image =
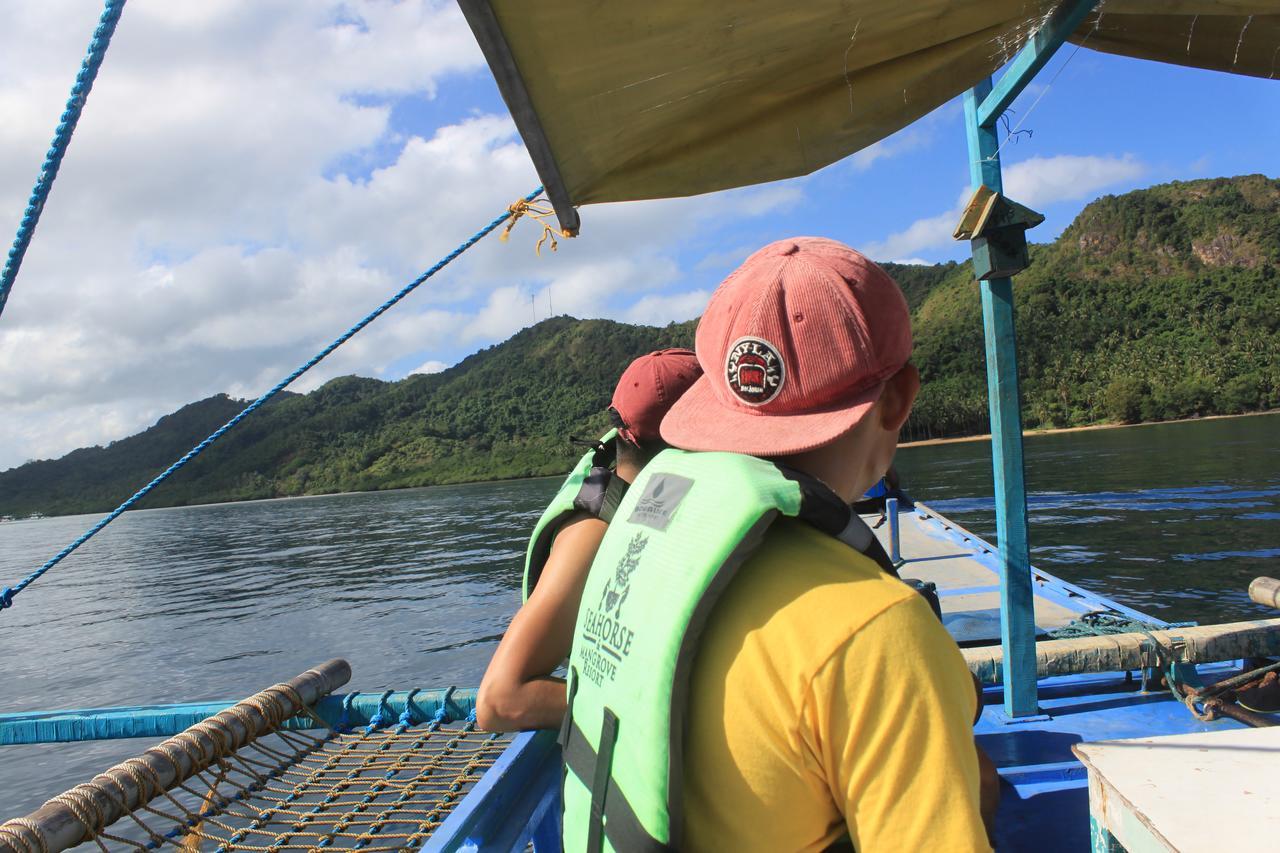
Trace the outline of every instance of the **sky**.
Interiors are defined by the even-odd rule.
[[[181,406],[216,393],[255,398],[539,182],[467,25],[452,2],[375,0],[130,0],[0,323],[0,469],[125,437]],[[302,392],[349,373],[389,380],[443,369],[553,313],[660,324],[697,317],[715,286],[754,249],[774,239],[804,234],[838,238],[878,260],[930,263],[967,257],[967,245],[950,239],[969,180],[959,99],[897,134],[807,177],[694,198],[584,207],[582,236],[535,256],[536,227],[521,222],[506,243],[491,236],[291,387]],[[1002,147],[1007,195],[1048,215],[1031,239],[1051,241],[1091,199],[1168,181],[1252,173],[1280,175],[1280,83],[1124,59],[1066,46],[1014,105],[1011,122],[1020,131]],[[101,8],[100,0],[0,1],[0,240],[11,240]]]

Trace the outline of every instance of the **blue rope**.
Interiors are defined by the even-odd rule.
[[[306,362],[175,462],[34,572],[12,587],[0,589],[0,611],[12,605],[14,596],[40,577],[177,471],[188,463],[235,426],[381,315],[487,235],[505,223],[514,214],[508,209],[383,303]],[[541,186],[524,197],[524,201],[530,202],[542,192]]]
[[[375,712],[371,717],[365,731],[366,734],[371,734],[381,727],[390,723],[390,718],[393,713],[387,701],[390,696],[393,692],[392,690],[386,690],[379,699],[378,707]]]
[[[125,4],[125,0],[107,0],[65,107],[25,210],[0,278],[0,313],[2,313],[54,181]]]

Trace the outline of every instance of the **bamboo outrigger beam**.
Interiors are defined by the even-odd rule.
[[[48,802],[28,816],[0,824],[0,853],[56,853],[91,839],[94,834],[148,801],[190,778],[220,756],[230,753],[267,733],[351,679],[351,668],[345,660],[333,659],[286,682],[260,692],[146,751],[143,755],[120,764]],[[76,812],[96,821],[96,827],[88,827]]]
[[[1249,598],[1256,603],[1274,608],[1280,609],[1280,580],[1271,577],[1261,576],[1252,581],[1248,589]]]
[[[1280,619],[1271,619],[1089,637],[1043,641],[1036,645],[1036,673],[1038,678],[1089,673],[1116,672],[1139,669],[1160,665],[1159,654],[1180,663],[1199,664],[1248,658],[1280,655]],[[985,685],[1002,684],[1003,654],[1001,647],[994,646],[961,650],[971,671]]]

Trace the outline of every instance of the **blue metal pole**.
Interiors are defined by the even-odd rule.
[[[983,313],[991,429],[995,503],[1001,578],[1001,638],[1003,657],[1004,711],[1011,718],[1038,714],[1036,674],[1034,596],[1030,569],[1023,454],[1011,279],[1006,277],[980,282]],[[978,121],[978,109],[993,87],[988,78],[965,95],[965,110],[972,185],[1002,191],[998,143],[994,120],[985,126]]]
[[[900,546],[900,524],[898,515],[899,507],[898,498],[887,498],[885,511],[889,527],[890,543],[890,560],[896,566],[902,562]]]

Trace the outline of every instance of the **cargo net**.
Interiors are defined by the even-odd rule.
[[[473,716],[452,725],[444,703],[432,719],[414,725],[411,701],[406,701],[405,712],[384,726],[381,713],[355,731],[329,727],[286,685],[276,685],[50,801],[35,814],[0,825],[0,849],[31,853],[52,853],[89,840],[103,850],[178,848],[183,850],[256,851],[355,849],[366,851],[417,850],[509,743],[510,737],[476,730]],[[297,708],[324,731],[292,729],[284,724]],[[237,720],[256,736],[239,746],[229,721]]]

